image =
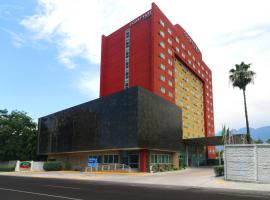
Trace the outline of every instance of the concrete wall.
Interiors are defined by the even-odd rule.
[[[270,144],[261,144],[259,145],[253,144],[249,145],[226,145],[225,148],[225,178],[227,180],[231,180],[242,181],[253,182],[270,183]]]

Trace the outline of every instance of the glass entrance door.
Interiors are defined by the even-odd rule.
[[[129,166],[132,168],[139,168],[139,154],[129,154],[128,158]]]

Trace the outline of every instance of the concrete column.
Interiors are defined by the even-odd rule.
[[[179,153],[178,152],[174,152],[172,155],[172,161],[173,167],[179,169]]]

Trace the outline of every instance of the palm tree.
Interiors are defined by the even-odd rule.
[[[246,122],[247,136],[246,134],[247,142],[249,144],[251,143],[251,139],[249,125],[247,108],[246,101],[246,86],[251,83],[254,83],[254,78],[256,73],[250,70],[249,71],[251,64],[246,64],[243,62],[240,63],[242,64],[236,64],[234,69],[233,67],[229,72],[229,79],[232,84],[233,87],[237,87],[242,90],[243,90],[244,102],[245,112]]]

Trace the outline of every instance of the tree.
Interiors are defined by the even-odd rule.
[[[266,142],[266,143],[270,144],[270,140],[269,138]]]
[[[263,141],[260,139],[253,141],[257,144],[263,144]]]
[[[243,90],[244,102],[245,113],[246,123],[247,134],[246,135],[247,139],[247,143],[250,144],[251,143],[251,139],[249,125],[247,108],[246,99],[246,88],[248,84],[253,83],[254,83],[254,78],[256,73],[250,70],[250,68],[251,64],[246,64],[243,62],[239,63],[241,64],[236,64],[234,69],[233,67],[229,72],[229,79],[232,84],[233,87],[237,87],[242,90]]]
[[[37,134],[37,126],[35,122],[33,122],[32,118],[28,116],[25,112],[15,110],[10,113],[6,110],[0,110],[0,160],[31,160],[36,158]]]

